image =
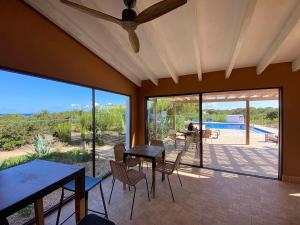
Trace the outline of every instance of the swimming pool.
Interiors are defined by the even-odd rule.
[[[241,123],[225,123],[207,122],[203,122],[203,125],[205,125],[205,128],[216,129],[225,129],[240,130],[244,130],[246,129],[246,125]],[[271,134],[273,133],[266,130],[259,128],[251,126],[250,129],[252,131],[256,133],[263,134]],[[198,124],[198,122],[195,122],[195,124]]]

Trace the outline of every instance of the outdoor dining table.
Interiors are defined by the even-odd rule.
[[[126,160],[127,156],[131,156],[140,157],[144,158],[151,159],[152,163],[152,193],[154,199],[155,197],[156,176],[155,174],[156,163],[156,158],[161,155],[162,155],[163,161],[165,161],[165,149],[162,147],[150,145],[137,145],[137,146],[131,149],[126,150],[123,155],[123,161],[126,162]],[[162,174],[162,180],[163,182],[165,178],[165,174],[163,172]]]
[[[30,162],[10,168],[0,171],[0,224],[8,224],[7,219],[8,216],[29,205],[29,204],[34,203],[36,225],[44,225],[43,197],[59,188],[65,184],[75,179],[76,190],[75,193],[75,199],[76,223],[83,219],[86,213],[85,206],[84,185],[85,187],[85,171],[84,167],[53,162],[42,160],[35,160]]]

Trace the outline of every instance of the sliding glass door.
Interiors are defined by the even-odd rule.
[[[280,117],[279,104],[279,89],[261,89],[259,90],[250,90],[206,93],[202,94],[202,112],[203,134],[202,138],[203,150],[203,167],[257,176],[273,178],[278,178],[279,158],[279,143],[280,139],[279,124]]]
[[[154,139],[163,140],[166,151],[166,159],[170,161],[174,161],[179,151],[184,151],[184,154],[182,158],[183,163],[194,165],[199,165],[200,161],[200,146],[196,140],[200,138],[193,136],[199,128],[199,94],[195,95],[174,96],[166,97],[149,98],[147,102],[147,137],[149,144]],[[187,128],[191,123],[195,132],[188,133]],[[187,139],[192,141],[188,142],[187,143]]]
[[[184,95],[161,97],[152,97],[147,99],[147,119],[146,123],[147,131],[147,140],[149,144],[152,139],[163,140],[165,145],[167,160],[174,161],[176,156],[179,151],[184,151],[182,163],[202,167],[224,171],[270,178],[276,178],[280,177],[279,171],[280,165],[280,95],[280,89],[268,89],[233,91],[204,93],[192,95]]]

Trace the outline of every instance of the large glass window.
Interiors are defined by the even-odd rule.
[[[184,151],[182,162],[188,164],[195,165],[199,165],[200,161],[199,129],[199,95],[186,95],[184,96],[177,96],[165,97],[149,98],[147,102],[148,120],[147,118],[148,141],[155,139],[163,140],[166,151],[166,159],[170,161],[174,161],[179,151]],[[190,131],[189,133],[189,127],[191,128]]]
[[[108,161],[113,155],[113,144],[122,143],[129,147],[130,134],[129,97],[108,92],[100,91],[85,87],[33,77],[5,71],[0,71],[0,170],[36,159],[41,159],[84,166],[88,175],[93,176],[93,143],[96,147],[95,175],[105,176],[109,171]],[[10,225],[22,224],[33,217],[33,206],[29,206],[9,217]],[[44,198],[44,209],[46,210],[58,203],[61,191],[55,191]],[[95,123],[93,123],[93,101],[95,108]],[[93,135],[94,127],[96,136],[94,140]],[[95,91],[95,98],[92,97]]]
[[[96,138],[96,173],[104,176],[110,172],[109,160],[114,158],[114,153],[113,149],[114,145],[123,143],[128,149],[130,145],[130,122],[129,118],[130,112],[130,101],[129,97],[117,94],[101,91],[95,91],[95,116]]]

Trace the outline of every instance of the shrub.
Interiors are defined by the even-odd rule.
[[[38,134],[38,136],[37,134],[34,140],[34,152],[39,156],[45,155],[49,153],[50,153],[51,147],[51,143],[45,139],[42,135]]]
[[[24,144],[25,142],[24,135],[25,137],[26,132],[23,126],[19,126],[11,125],[12,124],[1,127],[0,128],[0,149],[8,150],[13,149],[20,146]]]
[[[45,155],[39,156],[36,154],[30,154],[28,155],[11,157],[1,162],[0,160],[0,170],[19,165],[30,161],[36,159],[40,159],[58,162],[73,164],[76,163],[87,162],[91,161],[92,157],[92,153],[81,153],[79,149],[75,149],[67,152],[49,152],[51,153]]]
[[[279,118],[279,114],[278,109],[277,111],[273,111],[268,113],[267,114],[265,117],[266,119],[273,120]]]
[[[71,139],[71,123],[69,122],[62,122],[64,123],[60,123],[55,126],[54,126],[53,130],[54,128],[53,136],[58,138],[60,141],[68,143]]]

